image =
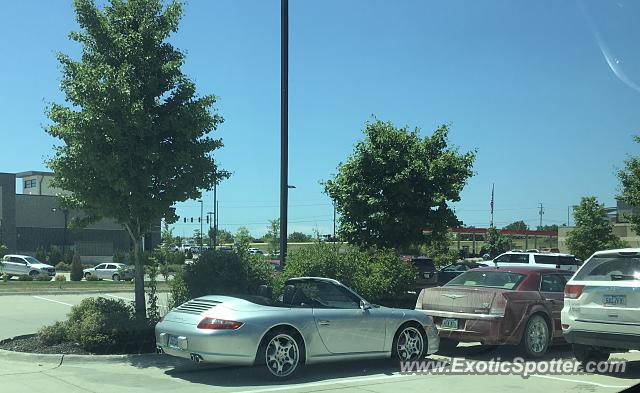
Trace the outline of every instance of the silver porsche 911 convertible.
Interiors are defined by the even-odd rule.
[[[381,358],[394,356],[402,360],[415,360],[436,352],[439,346],[438,332],[431,318],[420,311],[388,308],[371,304],[338,281],[325,278],[303,277],[287,280],[282,295],[278,300],[271,300],[270,288],[262,286],[257,296],[205,296],[191,300],[173,309],[157,324],[155,331],[158,352],[202,362],[235,365],[261,365],[272,377],[283,378],[291,376],[301,365],[329,361]]]

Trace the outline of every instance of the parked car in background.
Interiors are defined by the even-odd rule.
[[[416,270],[415,286],[417,290],[438,285],[437,270],[434,263],[433,259],[425,257],[413,257],[409,260]]]
[[[526,266],[521,267],[484,267],[470,270],[458,276],[442,287],[424,289],[420,292],[415,308],[433,317],[441,338],[441,349],[453,348],[460,342],[480,342],[485,345],[518,345],[525,356],[536,358],[545,354],[550,343],[564,343],[560,321],[565,283],[574,275],[572,271]]]
[[[540,252],[507,252],[498,256],[491,261],[481,261],[480,263],[486,266],[514,267],[519,266],[535,266],[553,268],[560,268],[566,270],[576,271],[582,262],[574,256],[569,254]]]
[[[248,248],[248,250],[249,254],[258,255],[265,255],[265,254],[261,249],[257,248]]]
[[[0,262],[0,273],[8,275],[10,277],[20,275],[27,275],[34,277],[40,274],[45,274],[49,276],[55,276],[56,272],[55,267],[41,262],[36,258],[26,255],[19,255],[9,254],[4,256]]]
[[[128,267],[128,265],[120,263],[104,263],[97,265],[93,268],[83,269],[83,275],[85,279],[91,276],[99,277],[97,278],[102,279],[110,279],[115,281],[124,280],[129,281],[134,279],[134,272],[133,268]]]
[[[583,362],[607,360],[612,352],[624,352],[631,349],[640,350],[640,248],[602,251],[597,252],[585,262],[565,288],[565,298],[561,318],[563,331],[566,341],[572,344],[574,354],[577,360]]]
[[[444,285],[454,278],[467,271],[476,268],[485,266],[474,262],[457,261],[443,267],[437,271],[437,282],[440,286]]]
[[[282,378],[290,377],[304,364],[334,361],[396,357],[402,360],[417,360],[438,350],[439,338],[432,318],[421,312],[388,308],[371,304],[338,281],[325,278],[303,277],[286,280],[282,297],[273,302],[269,288],[262,286],[258,296],[206,296],[191,300],[171,310],[156,326],[155,330],[158,352],[195,361],[239,365],[260,365],[269,377]]]

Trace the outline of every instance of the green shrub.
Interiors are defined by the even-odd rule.
[[[350,247],[344,252],[339,252],[339,248],[327,243],[316,243],[310,246],[298,249],[289,255],[284,271],[276,279],[277,284],[273,291],[280,291],[285,280],[292,277],[312,276],[332,278],[341,282],[372,303],[394,306],[407,304],[407,292],[412,289],[415,278],[415,273],[411,265],[401,260],[393,250],[374,250],[369,253]]]
[[[66,272],[70,270],[70,266],[64,262],[59,262],[59,263],[55,265],[56,272],[57,271],[61,271]]]
[[[7,274],[2,274],[2,279],[4,282],[8,282],[10,280],[10,276]]]
[[[76,253],[73,257],[72,264],[71,262],[70,277],[71,281],[81,281],[83,277],[83,265],[82,265],[80,256]]]
[[[2,257],[7,253],[8,249],[5,245],[1,244],[0,245],[0,257]]]
[[[39,273],[35,278],[35,281],[51,281],[53,277],[48,275],[48,274],[43,273]]]
[[[169,251],[166,255],[166,264],[171,265],[184,265],[186,258],[185,259],[185,254],[181,252],[175,252]]]
[[[48,263],[55,266],[56,265],[60,262],[63,261],[63,256],[61,251],[59,247],[55,246],[51,246],[49,250],[48,257]]]
[[[181,271],[176,272],[174,279],[170,281],[170,285],[173,305],[177,305],[196,297],[215,294],[225,295],[244,294],[251,294],[256,293],[258,286],[262,284],[269,284],[272,278],[273,268],[262,260],[253,256],[243,254],[227,253],[214,251],[202,254],[194,263],[185,265]]]
[[[85,278],[87,282],[88,281],[99,281],[99,280],[98,276],[97,276],[93,274],[89,275]]]
[[[55,281],[59,282],[63,282],[68,280],[67,279],[65,275],[59,274],[55,276]]]
[[[29,275],[23,274],[24,275],[19,275],[18,278],[19,281],[33,281],[33,277]]]
[[[35,258],[38,259],[40,261],[45,262],[47,261],[45,249],[41,246],[40,246],[36,248]]]
[[[59,344],[65,341],[67,336],[66,322],[58,321],[52,325],[41,328],[38,332],[38,339],[44,344],[48,345],[52,345]]]

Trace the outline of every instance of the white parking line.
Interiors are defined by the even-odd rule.
[[[37,296],[31,296],[34,298],[38,299],[52,302],[68,306],[72,307],[73,305],[68,303],[62,302],[55,300],[50,299]]]
[[[110,297],[120,299],[127,301],[132,302],[135,300],[133,299],[127,298],[115,295],[107,294],[104,295]],[[168,308],[167,306],[160,304],[158,304],[159,307],[164,309]]]
[[[288,390],[309,388],[314,387],[330,385],[341,384],[375,381],[375,380],[390,379],[394,378],[411,376],[412,375],[393,374],[389,375],[385,375],[360,378],[350,378],[337,380],[309,383],[305,383],[260,389],[244,391],[234,392],[235,393],[254,393],[271,392]]]
[[[629,386],[625,386],[607,385],[594,382],[579,380],[578,380],[556,377],[540,375],[531,375],[531,377],[535,377],[540,378],[549,379],[568,382],[593,385],[604,388],[625,389],[631,387]]]

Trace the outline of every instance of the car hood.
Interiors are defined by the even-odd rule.
[[[46,264],[40,263],[38,264],[31,264],[30,267],[38,269],[47,269],[54,268],[54,266]]]

